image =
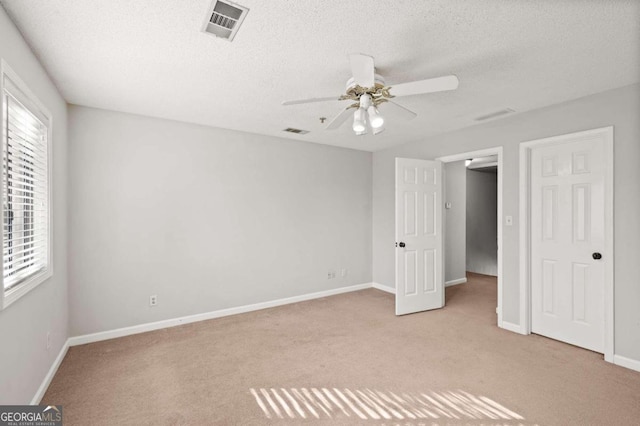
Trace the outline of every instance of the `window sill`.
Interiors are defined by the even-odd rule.
[[[0,309],[2,310],[6,308],[36,287],[53,276],[52,268],[50,267],[34,275],[15,287],[4,292]]]

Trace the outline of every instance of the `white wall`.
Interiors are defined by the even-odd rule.
[[[71,335],[80,335],[358,284],[371,282],[371,153],[275,138],[71,105],[69,109],[70,158],[70,251],[73,261],[70,266],[70,313]],[[149,308],[149,295],[158,295],[158,306]],[[327,280],[328,270],[338,271],[336,279]],[[342,268],[349,269],[346,278],[339,276]]]
[[[451,209],[444,209],[445,223],[445,240],[444,244],[445,252],[445,281],[452,281],[466,278],[466,173],[465,160],[444,164],[444,174],[445,202],[451,202]]]
[[[489,275],[497,276],[497,192],[497,173],[483,172],[466,169],[466,271]]]
[[[375,282],[394,287],[394,157],[403,157],[428,159],[497,146],[504,146],[503,186],[503,214],[514,216],[514,226],[503,226],[504,239],[503,294],[504,320],[514,324],[519,323],[519,289],[518,180],[519,142],[613,125],[615,142],[615,321],[615,353],[640,362],[640,261],[640,191],[638,187],[640,180],[640,86],[636,84],[553,106],[521,114],[413,143],[373,153],[373,278]]]
[[[53,152],[52,212],[53,226],[53,276],[4,310],[0,312],[0,404],[29,404],[68,337],[67,267],[67,106],[43,68],[1,6],[0,7],[0,55],[19,76],[52,114],[53,122],[52,148]],[[51,332],[51,349],[46,349],[46,333]]]

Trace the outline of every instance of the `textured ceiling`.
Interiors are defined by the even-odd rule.
[[[70,103],[371,151],[477,124],[476,117],[509,107],[518,113],[638,82],[640,74],[640,0],[444,0],[440,1],[408,0],[239,1],[250,10],[233,43],[200,32],[212,0],[0,0],[49,72],[65,99]],[[374,56],[377,70],[389,85],[455,73],[461,79],[458,91],[396,98],[397,102],[419,113],[417,118],[406,123],[387,116],[387,131],[377,136],[354,136],[348,122],[337,131],[325,131],[318,118],[335,116],[349,101],[282,107],[283,100],[340,95],[350,74],[348,54],[358,52]],[[286,126],[309,130],[309,135],[294,135],[282,132]]]

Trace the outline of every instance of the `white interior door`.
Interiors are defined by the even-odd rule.
[[[396,316],[444,307],[442,216],[442,163],[438,161],[396,158]]]
[[[605,346],[605,292],[607,263],[612,262],[611,253],[605,252],[606,242],[605,210],[607,165],[606,141],[601,135],[571,137],[558,143],[533,148],[531,152],[531,268],[532,332],[602,353]]]

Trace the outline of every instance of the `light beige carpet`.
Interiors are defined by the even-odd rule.
[[[472,274],[468,283],[447,288],[445,309],[400,317],[394,315],[394,296],[372,289],[71,348],[41,403],[64,405],[65,425],[261,425],[266,424],[431,425],[640,425],[640,373],[604,362],[601,355],[535,335],[523,336],[496,328],[496,279]]]

